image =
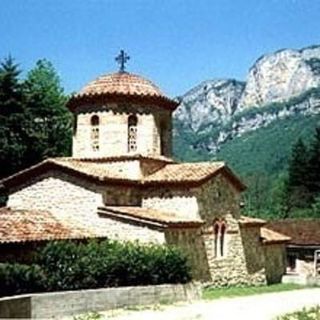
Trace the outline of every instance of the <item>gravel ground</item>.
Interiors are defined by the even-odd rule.
[[[202,301],[186,304],[180,304],[169,306],[155,306],[148,309],[141,307],[139,311],[121,310],[116,310],[100,313],[104,315],[105,319],[122,320],[198,320],[217,319],[226,320],[230,319],[259,320],[271,320],[282,314],[299,310],[305,307],[311,307],[316,305],[320,305],[320,289],[306,289],[275,293],[270,293],[244,297],[232,298],[225,298],[209,301]]]

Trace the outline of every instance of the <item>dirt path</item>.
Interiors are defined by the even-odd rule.
[[[161,306],[159,311],[154,308],[149,310],[133,311],[122,311],[122,314],[116,311],[103,313],[107,319],[122,320],[205,320],[210,319],[227,320],[231,319],[258,320],[268,320],[273,319],[279,315],[298,310],[304,307],[311,307],[316,305],[320,305],[320,289],[304,289],[292,291],[276,293],[270,293],[238,298],[224,298],[206,302],[201,301],[190,304],[185,304],[170,306]]]

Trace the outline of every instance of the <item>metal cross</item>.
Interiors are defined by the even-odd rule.
[[[120,50],[120,54],[115,58],[116,62],[120,65],[119,72],[125,72],[125,64],[130,58],[131,57],[127,55],[124,51],[125,50]]]

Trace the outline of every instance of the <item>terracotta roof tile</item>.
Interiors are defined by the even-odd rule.
[[[121,184],[126,183],[144,186],[163,185],[173,185],[196,186],[203,183],[214,176],[219,173],[226,175],[233,185],[241,191],[246,188],[242,183],[223,162],[178,163],[174,163],[158,159],[163,162],[163,166],[158,170],[146,176],[137,176],[130,174],[120,166],[115,166],[115,159],[101,159],[89,160],[70,158],[54,158],[48,159],[39,164],[17,173],[1,181],[6,187],[17,184],[24,179],[34,176],[36,171],[43,172],[50,169],[63,170],[84,177],[91,178],[104,183],[117,183]],[[144,157],[137,157],[136,159],[142,160]]]
[[[174,213],[166,212],[161,211],[156,209],[150,208],[131,206],[105,206],[99,208],[98,212],[102,215],[110,215],[121,218],[125,217],[129,219],[138,219],[142,222],[153,222],[163,226],[178,226],[182,227],[184,226],[198,227],[203,224],[203,221],[199,219],[194,219],[182,218],[178,216]]]
[[[148,80],[138,75],[133,74],[125,72],[118,72],[111,74],[103,75],[92,81],[88,84],[82,89],[80,91],[77,95],[87,95],[107,93],[112,93],[128,95],[140,95],[159,96],[163,97],[164,95],[161,91],[155,84]]]
[[[285,235],[274,231],[267,228],[261,228],[261,234],[262,240],[264,244],[276,244],[278,243],[289,242],[291,238]]]
[[[68,106],[72,109],[84,99],[93,99],[104,96],[112,100],[115,97],[124,97],[128,99],[129,97],[143,98],[145,101],[139,100],[141,103],[146,102],[150,102],[150,98],[159,103],[172,109],[174,109],[178,106],[178,102],[172,100],[165,96],[157,86],[149,80],[135,74],[124,72],[118,72],[116,73],[103,75],[92,81],[80,90],[80,92],[73,96],[68,103]]]
[[[55,218],[49,212],[37,210],[12,210],[6,207],[0,208],[0,243],[10,243],[15,242],[36,241],[50,240],[67,239],[80,239],[93,236],[86,231],[77,227],[73,227],[71,229],[65,226]]]
[[[239,220],[240,225],[247,226],[258,226],[265,225],[266,223],[266,221],[261,219],[245,216],[241,216]]]
[[[306,246],[320,246],[320,219],[285,219],[283,220],[279,220],[269,221],[266,226],[267,228],[277,232],[279,232],[291,238],[289,245]]]
[[[50,159],[49,161],[58,165],[71,169],[89,176],[91,176],[103,181],[110,179],[115,180],[115,179],[132,181],[136,181],[138,179],[131,178],[120,166],[116,167],[112,165],[114,163],[107,161],[108,162],[79,160],[71,158],[59,158],[57,159]]]
[[[171,182],[181,182],[196,181],[200,181],[213,174],[220,170],[224,166],[224,162],[201,162],[197,163],[189,163],[169,164],[165,166],[151,175],[147,176],[144,181],[149,182],[164,182],[162,181]]]

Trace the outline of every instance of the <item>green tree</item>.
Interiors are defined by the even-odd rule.
[[[306,179],[309,169],[309,150],[301,139],[299,139],[293,146],[288,166],[288,179],[286,185],[286,192],[284,195],[283,203],[284,207],[285,217],[287,217],[292,214],[292,211],[298,208],[305,208],[310,206],[312,200],[312,195],[306,183]]]
[[[289,160],[288,173],[288,182],[289,188],[299,187],[304,185],[308,168],[309,157],[308,156],[308,149],[300,137],[297,142],[293,146],[291,153],[291,156]]]
[[[71,113],[67,110],[66,105],[67,98],[65,95],[58,76],[52,64],[48,61],[44,59],[37,62],[35,68],[28,73],[24,84],[24,88],[26,99],[26,115],[28,123],[27,152],[24,160],[27,165],[31,165],[47,157],[62,156],[70,155],[71,151],[72,127],[72,118]]]
[[[306,175],[307,185],[307,186],[313,197],[313,199],[320,195],[320,127],[316,128],[314,136],[310,146],[310,155],[308,165],[308,171]]]
[[[20,71],[17,64],[14,61],[10,56],[0,63],[0,143],[1,147],[0,158],[0,177],[3,177],[16,171],[23,166],[23,157],[25,153],[26,147],[24,143],[25,132],[24,125],[24,98],[22,85],[19,79]]]

